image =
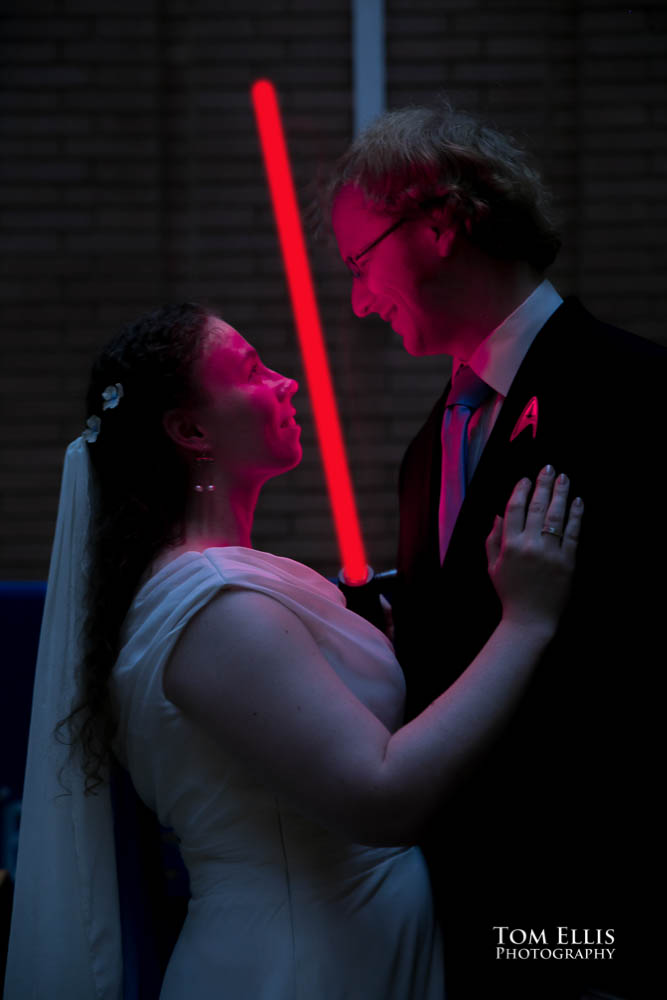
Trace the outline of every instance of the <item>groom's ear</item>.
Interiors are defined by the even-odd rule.
[[[189,410],[182,408],[177,408],[165,412],[162,419],[163,428],[169,437],[181,448],[187,451],[201,452],[202,446],[206,444],[206,434],[198,423],[194,414]]]
[[[449,256],[455,241],[462,231],[467,234],[471,228],[460,221],[455,215],[450,205],[444,204],[432,208],[428,214],[428,223],[434,239],[437,253],[442,258]]]

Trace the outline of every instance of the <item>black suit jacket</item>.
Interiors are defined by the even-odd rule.
[[[487,573],[485,542],[496,513],[502,514],[514,484],[524,475],[533,478],[548,462],[570,475],[573,496],[583,496],[585,512],[573,593],[558,634],[550,646],[509,729],[443,805],[425,833],[424,847],[444,928],[450,1000],[473,1000],[491,995],[569,998],[586,985],[602,985],[635,998],[640,966],[632,929],[642,924],[634,893],[646,857],[651,795],[651,691],[658,658],[663,661],[660,583],[665,571],[665,522],[661,466],[664,447],[665,349],[596,320],[571,298],[556,311],[535,339],[516,376],[473,476],[442,567],[438,555],[438,500],[440,481],[440,432],[446,392],[407,451],[400,474],[401,527],[395,612],[397,653],[407,676],[409,718],[417,714],[462,674],[497,625],[502,610]],[[496,954],[501,926],[545,931],[550,946],[558,939],[557,927],[613,929],[616,950],[612,961],[500,960]],[[539,413],[534,437],[530,425],[510,441],[523,410],[535,396]]]

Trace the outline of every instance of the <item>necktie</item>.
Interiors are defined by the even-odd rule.
[[[462,504],[469,478],[468,459],[468,430],[471,416],[494,390],[485,383],[467,366],[462,366],[455,375],[446,403],[441,435],[442,445],[442,472],[439,511],[439,543],[441,564],[444,560],[458,514]]]

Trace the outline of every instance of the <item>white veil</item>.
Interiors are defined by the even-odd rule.
[[[51,1000],[54,996],[77,1000],[121,1000],[123,969],[112,807],[109,784],[98,787],[95,794],[86,797],[79,753],[68,760],[69,747],[55,740],[55,725],[71,712],[77,669],[81,659],[81,632],[86,575],[86,546],[94,497],[88,446],[82,435],[69,445],[66,453],[36,669],[18,851],[18,858],[4,1000]]]

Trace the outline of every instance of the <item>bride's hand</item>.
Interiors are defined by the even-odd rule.
[[[544,625],[555,628],[569,597],[584,504],[578,499],[567,508],[569,481],[565,475],[557,476],[548,466],[540,472],[527,511],[526,507],[531,487],[531,480],[523,479],[515,487],[506,508],[504,519],[497,516],[486,543],[489,573],[502,603],[504,619],[528,625]]]

